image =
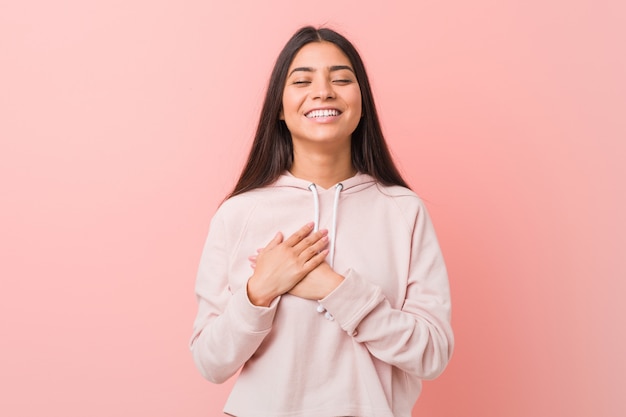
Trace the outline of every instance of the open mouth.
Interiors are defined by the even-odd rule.
[[[340,115],[341,113],[339,110],[335,109],[324,109],[320,110],[312,110],[304,115],[308,118],[320,118],[336,116]]]

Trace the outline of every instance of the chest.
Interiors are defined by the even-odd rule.
[[[371,282],[379,286],[394,307],[400,308],[404,299],[411,256],[411,235],[405,219],[401,217],[390,207],[386,207],[383,202],[372,201],[370,205],[364,207],[362,200],[352,199],[348,196],[342,198],[334,214],[332,196],[321,194],[319,208],[319,229],[329,229],[329,238],[335,240],[334,259],[334,270],[341,274],[350,269]],[[244,286],[253,272],[248,257],[257,253],[257,249],[264,248],[279,230],[287,238],[306,223],[315,220],[315,210],[311,200],[294,199],[277,202],[269,201],[253,212],[243,228],[238,231],[239,237],[230,253],[229,266],[230,287],[234,291]],[[336,233],[332,237],[333,217],[336,221]]]

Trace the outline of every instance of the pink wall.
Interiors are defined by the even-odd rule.
[[[626,11],[622,1],[404,1],[392,6],[377,2],[301,2],[274,0],[264,2],[115,0],[105,2],[20,0],[0,4],[0,416],[218,416],[229,386],[215,386],[203,381],[195,369],[186,345],[195,311],[192,283],[211,214],[234,181],[250,142],[266,80],[278,50],[295,29],[305,23],[330,23],[359,45],[369,69],[388,140],[407,178],[429,204],[451,272],[457,350],[448,371],[439,379],[427,384],[414,416],[471,417],[623,416],[624,358],[625,284],[626,104]]]

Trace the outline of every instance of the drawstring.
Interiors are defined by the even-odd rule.
[[[335,241],[336,237],[337,217],[339,198],[340,193],[344,186],[340,183],[338,183],[335,188],[335,194],[333,207],[332,232],[332,237],[330,243],[330,250],[329,254],[330,258],[329,263],[332,268],[334,264]]]
[[[314,203],[314,232],[318,231],[319,227],[319,198],[316,186],[314,183],[311,183],[308,188],[312,191],[313,195]]]
[[[339,183],[335,187],[335,193],[333,207],[332,227],[330,237],[329,260],[329,264],[332,268],[334,264],[334,258],[337,222],[338,207],[340,194],[343,188],[343,184]],[[317,188],[315,184],[311,183],[308,188],[313,193],[314,207],[314,231],[319,231],[320,210],[319,197]],[[329,320],[334,320],[333,316],[320,304],[317,308],[317,311],[321,313],[325,313],[325,318]]]
[[[335,187],[335,192],[333,208],[332,227],[330,237],[329,260],[329,264],[332,268],[334,264],[334,255],[336,235],[338,206],[340,194],[343,188],[343,184],[339,183]],[[314,231],[318,231],[319,229],[320,210],[319,197],[316,185],[312,182],[308,188],[310,189],[313,195],[314,205]]]

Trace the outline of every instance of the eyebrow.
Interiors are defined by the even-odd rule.
[[[348,70],[354,74],[354,70],[349,66],[345,65],[335,65],[329,67],[329,71],[332,72],[342,70]],[[288,75],[288,77],[292,75],[293,73],[297,71],[308,72],[313,72],[317,70],[311,67],[297,67],[292,70]]]

